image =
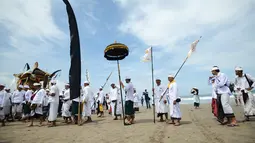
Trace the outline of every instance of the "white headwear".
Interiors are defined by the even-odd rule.
[[[65,86],[69,86],[69,83],[66,83]]]
[[[41,86],[41,84],[39,83],[34,83],[33,86]]]
[[[84,81],[84,84],[89,84],[89,82],[88,81]]]
[[[51,90],[47,89],[45,90],[48,92]]]
[[[5,87],[5,85],[0,83],[0,87],[1,86]]]
[[[174,78],[175,77],[171,74],[169,74],[168,77],[170,77]]]
[[[23,85],[20,85],[17,87],[22,88],[23,88]]]
[[[128,76],[127,75],[125,79],[132,79]]]
[[[236,66],[235,71],[243,71],[242,67],[237,67]]]
[[[161,80],[160,78],[156,78],[156,82],[158,80],[162,81]]]
[[[211,71],[218,70],[219,70],[219,67],[215,66],[211,69]]]
[[[29,86],[28,85],[24,85],[24,88],[29,88]]]
[[[56,80],[51,80],[52,85],[53,84],[56,84]]]
[[[101,85],[99,89],[102,89],[103,87]]]
[[[5,86],[4,90],[10,90],[10,88],[6,87]]]

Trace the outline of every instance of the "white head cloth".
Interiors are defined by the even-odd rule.
[[[218,70],[219,70],[219,67],[215,66],[211,69],[211,71]]]
[[[5,85],[0,83],[0,87],[1,86],[5,87]]]
[[[30,87],[27,85],[23,85],[25,86],[23,87],[28,89]]]
[[[167,76],[170,77],[174,78],[174,75],[170,74]]]
[[[88,81],[84,81],[84,84],[89,84],[89,82]]]
[[[103,87],[101,85],[99,89],[102,89]]]
[[[41,84],[39,83],[34,83],[33,86],[41,86]]]
[[[10,90],[10,88],[6,87],[5,86],[4,90]]]
[[[132,79],[128,76],[127,75],[125,79]]]
[[[56,80],[51,80],[52,85],[53,84],[56,84]]]
[[[66,83],[65,86],[69,86],[69,83]]]
[[[236,66],[235,71],[243,71],[242,67],[237,67]]]
[[[22,88],[23,88],[23,85],[20,85],[17,87]]]

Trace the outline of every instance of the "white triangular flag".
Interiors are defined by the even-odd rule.
[[[188,53],[188,57],[190,57],[192,53],[196,50],[197,42],[198,44],[199,40],[197,40],[193,42],[190,47],[190,51]]]
[[[145,54],[142,58],[142,61],[145,62],[151,61],[151,47],[145,50]]]

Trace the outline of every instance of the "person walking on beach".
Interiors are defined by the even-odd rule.
[[[43,108],[42,110],[43,104],[43,100],[46,93],[44,89],[41,88],[41,84],[39,83],[34,83],[33,85],[36,89],[35,93],[34,93],[35,95],[32,101],[31,102],[31,121],[29,125],[29,127],[33,126],[33,122],[35,118],[39,118],[40,120],[39,126],[42,126],[43,118]]]
[[[255,86],[255,78],[254,78],[250,75],[249,74],[245,74],[243,73],[243,69],[240,67],[236,67],[235,70],[236,77],[235,80],[235,90],[237,94],[241,94],[242,98],[242,100],[241,100],[244,110],[244,115],[246,119],[244,120],[249,121],[249,116],[255,116],[255,97],[252,92]]]
[[[121,98],[119,88],[113,83],[111,84],[110,97],[111,102],[112,116],[115,118],[112,120],[118,120],[118,116],[122,117],[121,116],[122,107],[121,102]]]
[[[59,90],[57,86],[56,87],[56,82],[54,79],[52,82],[51,80],[51,85],[50,92],[49,101],[50,105],[49,114],[48,120],[50,124],[49,127],[57,126],[56,125],[56,121],[58,113],[59,101]]]
[[[2,126],[5,126],[5,121],[4,106],[5,102],[6,92],[4,90],[5,85],[1,84],[0,85],[0,121]]]
[[[145,99],[147,109],[150,109],[151,108],[150,103],[150,99],[149,95],[147,91],[147,89],[145,89],[145,92],[144,90],[143,95]]]
[[[82,112],[83,118],[86,118],[87,116],[87,120],[83,122],[86,123],[92,122],[91,113],[91,98],[93,95],[93,93],[89,85],[89,82],[87,81],[84,82],[83,97],[83,114]]]
[[[214,66],[211,70],[211,72],[215,79],[214,83],[215,85],[215,89],[214,87],[215,92],[217,95],[218,114],[218,120],[221,124],[225,124],[224,120],[225,116],[228,120],[227,124],[228,124],[229,127],[232,127],[237,126],[237,122],[232,108],[230,104],[230,98],[231,92],[229,88],[230,83],[227,77],[224,73],[221,73],[219,68],[216,66]]]
[[[143,95],[141,98],[141,104],[143,107],[144,100]]]
[[[217,95],[214,89],[215,89],[215,79],[212,75],[212,77],[209,77],[208,84],[212,86],[212,97],[211,106],[213,115],[216,117],[218,116],[218,111],[217,107],[218,109],[217,104]]]
[[[193,94],[194,108],[197,109],[199,108],[200,103],[199,90],[195,87],[194,86],[191,90],[191,94]]]
[[[31,99],[32,93],[33,95],[32,91],[28,85],[24,85],[24,89],[25,93],[23,107],[23,115],[22,120],[26,122],[26,120],[27,120],[29,119],[31,110],[30,109],[31,101],[30,101]]]
[[[20,121],[22,117],[22,110],[23,106],[22,104],[24,100],[24,96],[25,96],[23,91],[22,90],[23,86],[21,85],[19,85],[18,88],[18,90],[14,91],[11,97],[12,107],[12,113],[13,119],[14,121],[17,117]]]
[[[167,98],[165,95],[161,101],[160,98],[162,94],[165,90],[166,88],[161,85],[161,81],[160,79],[156,79],[156,87],[157,88],[153,89],[154,95],[155,105],[157,116],[158,117],[160,118],[160,122],[161,122],[165,121],[163,120],[163,116],[165,116],[166,120],[168,120],[168,107],[169,109],[168,105]]]
[[[135,116],[135,112],[133,106],[134,108],[134,95],[133,97],[134,92],[133,83],[132,85],[131,79],[130,77],[126,77],[125,82],[126,80],[126,84],[124,87],[124,84],[120,81],[121,86],[124,88],[126,97],[125,106],[125,115],[124,120],[128,119],[127,120],[127,122],[125,122],[125,125],[130,125],[134,123]]]
[[[97,95],[98,109],[98,117],[102,117],[104,115],[104,111],[102,110],[104,110],[103,106],[104,100],[104,95],[103,88],[102,85],[99,89],[99,92],[97,93],[98,97]]]
[[[135,111],[139,111],[139,96],[137,92],[136,93],[136,89],[134,89],[134,95],[133,93],[134,99],[134,109]]]
[[[165,95],[164,94],[168,93],[169,98],[169,102],[170,114],[171,120],[170,124],[172,124],[176,126],[179,126],[180,125],[181,115],[180,106],[179,101],[180,103],[180,98],[178,96],[178,88],[177,84],[174,79],[174,76],[173,75],[169,75],[168,77],[168,81],[169,81],[168,87],[163,93],[160,100],[162,100]]]
[[[71,118],[71,114],[70,110],[72,102],[70,99],[70,87],[69,83],[66,83],[65,86],[65,90],[63,98],[62,111],[62,116],[64,120],[64,123],[70,123],[72,122]]]

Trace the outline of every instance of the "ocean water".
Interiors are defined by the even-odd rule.
[[[200,98],[200,104],[211,104],[212,98],[211,96],[205,95],[201,95]],[[181,100],[180,104],[193,104],[194,103],[193,98],[192,96],[183,96],[185,97],[181,97],[180,96]],[[233,101],[234,97],[234,96],[230,96],[230,97]],[[146,106],[146,104],[144,101],[144,106]],[[152,103],[154,101],[151,101],[151,105]],[[141,106],[141,102],[139,105]]]

